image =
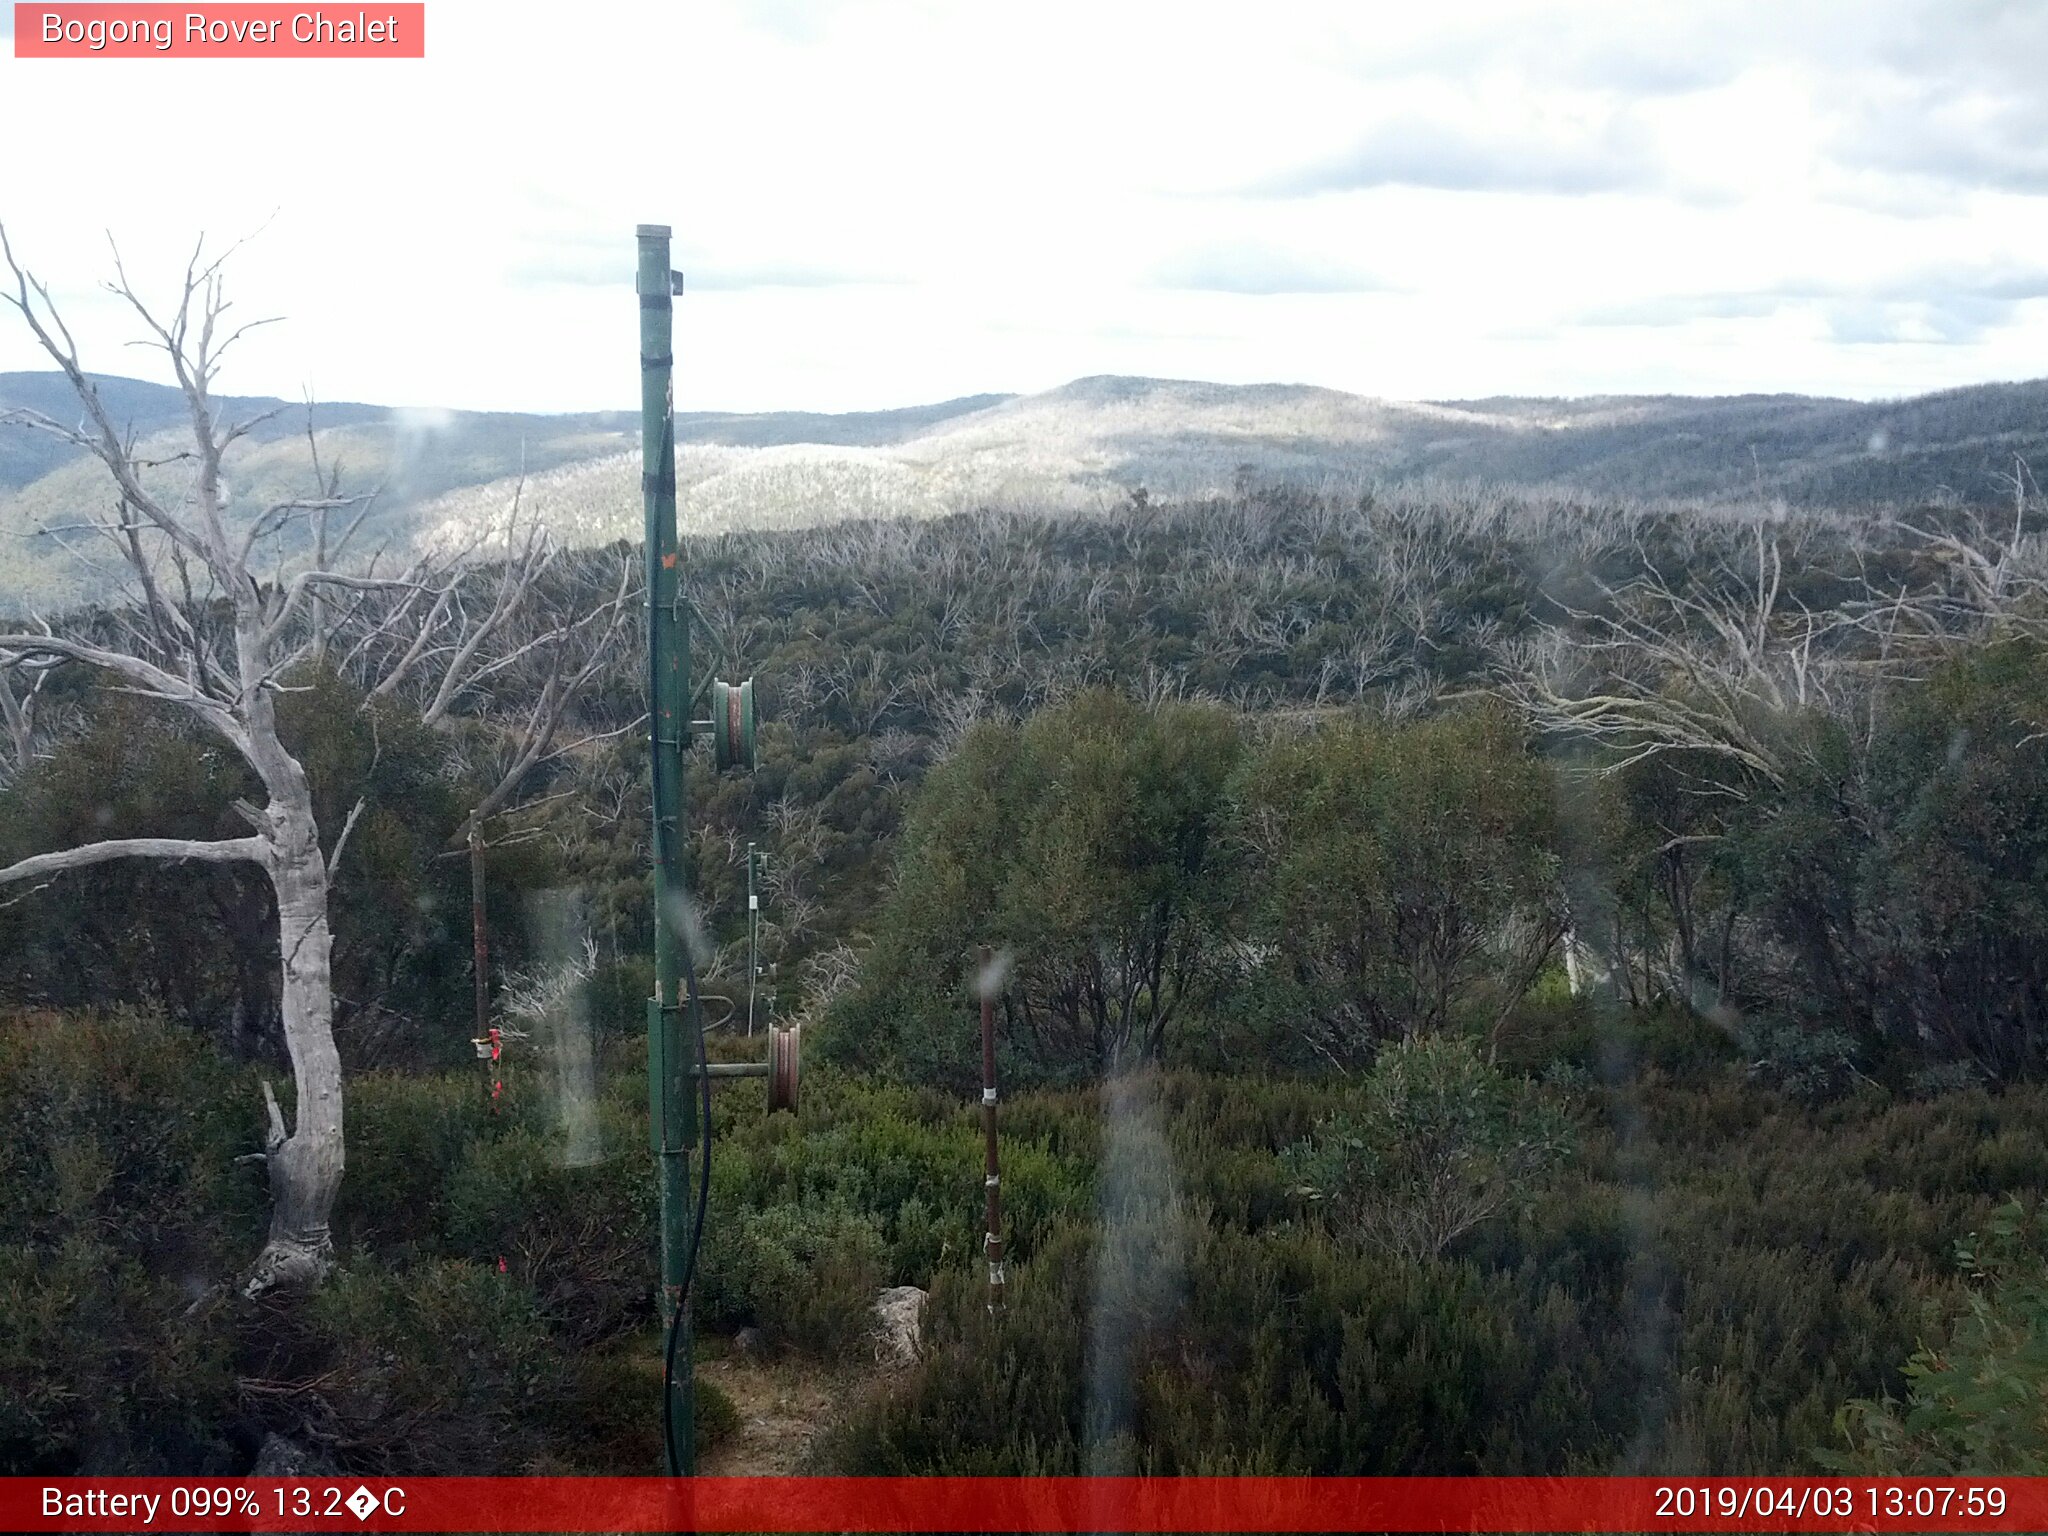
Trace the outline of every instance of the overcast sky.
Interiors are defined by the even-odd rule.
[[[165,292],[193,239],[262,231],[231,268],[242,314],[288,317],[246,341],[223,384],[239,392],[522,411],[625,407],[636,403],[633,226],[670,222],[691,291],[678,309],[679,406],[734,409],[887,407],[983,391],[1034,391],[1094,372],[1318,384],[1389,397],[1785,390],[1872,398],[2048,372],[2048,11],[2036,0],[1746,4],[1206,3],[590,3],[430,0],[425,61],[37,61],[0,57],[0,220],[66,305],[92,368],[156,375],[94,283],[109,272],[109,230],[141,286]],[[0,369],[39,365],[17,322],[0,324]]]

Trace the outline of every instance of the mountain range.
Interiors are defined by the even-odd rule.
[[[1793,506],[1864,507],[2007,496],[2015,460],[2048,456],[2048,380],[1986,384],[1880,403],[1798,395],[1517,397],[1401,403],[1305,385],[1240,385],[1098,375],[1032,395],[979,395],[907,409],[842,413],[679,413],[679,485],[685,531],[810,525],[850,517],[931,516],[984,505],[1090,510],[1145,491],[1157,500],[1225,494],[1250,482],[1344,488],[1366,483],[1485,482],[1547,493],[1681,503],[1763,498]],[[359,545],[403,553],[425,541],[466,536],[502,517],[520,483],[524,504],[574,544],[635,536],[640,522],[638,412],[528,415],[222,397],[224,416],[277,412],[237,447],[227,468],[231,496],[250,511],[309,486],[309,429],[325,464],[342,464],[345,489],[383,488]],[[107,502],[106,482],[81,452],[32,429],[0,427],[0,609],[58,606],[94,596],[99,584],[64,526]],[[183,399],[170,387],[108,376],[96,381],[110,412],[144,444],[175,445],[186,420]],[[80,414],[61,375],[0,372],[0,411],[25,407],[70,422]],[[176,492],[176,466],[159,472]]]

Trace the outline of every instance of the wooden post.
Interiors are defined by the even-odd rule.
[[[468,839],[472,888],[472,906],[475,1042],[490,1041],[493,1079],[492,1112],[497,1110],[498,1043],[490,1024],[488,956],[484,847],[480,827],[472,825]]]

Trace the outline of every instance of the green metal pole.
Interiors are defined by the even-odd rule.
[[[682,978],[680,918],[687,888],[684,864],[685,812],[684,751],[690,736],[690,646],[678,551],[672,373],[673,297],[676,285],[670,266],[670,228],[644,224],[637,229],[643,433],[643,467],[653,833],[655,994],[648,1006],[650,1119],[654,1152],[658,1163],[661,1224],[659,1305],[665,1325],[675,1329],[669,1411],[674,1417],[676,1474],[691,1475],[695,1471],[693,1366],[690,1318],[686,1309],[679,1313],[692,1217],[691,1163],[697,1137],[691,1042]]]
[[[758,898],[755,885],[756,863],[755,843],[749,842],[746,849],[748,924],[748,1003],[747,1036],[751,1039],[755,1025],[755,996],[759,974],[758,953]]]

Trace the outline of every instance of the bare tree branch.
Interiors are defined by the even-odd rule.
[[[0,886],[125,858],[149,858],[180,862],[265,862],[269,852],[265,839],[254,837],[219,841],[172,838],[134,838],[109,840],[32,856],[0,869]]]

